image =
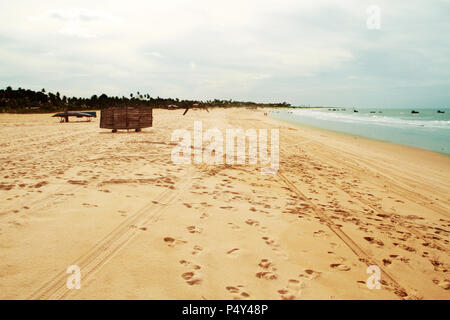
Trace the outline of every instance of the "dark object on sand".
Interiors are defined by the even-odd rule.
[[[111,107],[107,109],[101,111],[100,124],[100,128],[108,129],[112,129],[112,132],[117,132],[117,130],[128,130],[132,129],[136,131],[136,132],[140,132],[142,128],[152,127],[153,123],[153,115],[152,113],[153,109],[148,107],[143,107],[134,106],[130,107]]]
[[[89,122],[92,119],[90,118],[95,118],[97,117],[96,112],[61,112],[63,113],[58,113],[52,116],[53,117],[59,117],[61,118],[61,122],[65,122],[68,123],[69,121],[69,117],[75,117],[80,118],[87,117]]]
[[[411,114],[419,114],[419,112],[414,110],[413,110],[412,109]]]
[[[445,113],[445,111],[439,110],[437,110],[437,113]]]
[[[183,116],[187,114],[187,112],[191,109],[197,109],[206,110],[209,114],[209,111],[207,107],[201,106],[199,105],[201,104],[194,104],[190,107],[188,107],[186,108],[184,114],[183,112]]]

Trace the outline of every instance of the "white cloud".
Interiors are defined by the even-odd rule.
[[[151,52],[148,54],[154,57],[161,58],[162,56],[162,54],[158,52]]]
[[[57,8],[59,9],[54,9],[47,12],[44,16],[47,17],[59,19],[65,21],[79,21],[88,22],[97,21],[118,22],[121,20],[106,12],[97,11],[84,8]]]
[[[30,21],[35,24],[46,25],[51,25],[55,27],[57,33],[67,36],[71,36],[83,38],[93,38],[97,37],[99,32],[110,27],[112,25],[116,25],[122,23],[121,19],[107,12],[74,7],[62,8],[50,9],[36,17],[30,17]]]
[[[184,0],[149,1],[145,0],[77,0],[48,0],[34,1],[0,2],[0,73],[9,75],[0,80],[0,85],[15,85],[53,88],[71,94],[89,95],[103,91],[109,94],[125,95],[138,89],[155,95],[185,98],[234,98],[277,101],[286,99],[293,103],[345,104],[355,85],[377,91],[380,95],[398,85],[447,85],[450,80],[450,41],[443,30],[449,30],[450,23],[446,17],[445,3],[438,0],[433,6],[427,0],[412,0],[407,3],[379,0],[383,22],[380,31],[369,31],[366,27],[366,8],[373,3],[365,0],[349,0],[343,1],[321,0],[313,1],[281,0],[276,2],[268,0],[229,1],[203,0],[190,1]],[[397,102],[404,101],[399,94]]]

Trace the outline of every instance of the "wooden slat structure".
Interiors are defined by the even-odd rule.
[[[152,108],[144,107],[133,106],[131,107],[112,107],[105,109],[101,111],[100,128],[108,129],[112,129],[114,132],[118,130],[126,130],[133,129],[139,131],[143,128],[152,127],[153,119]]]

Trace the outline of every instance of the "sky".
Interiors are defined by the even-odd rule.
[[[229,0],[225,1],[207,0],[123,1],[88,0],[68,1],[64,0],[16,1],[0,0],[0,88],[8,86],[59,92],[63,95],[89,97],[94,94],[125,96],[137,91],[153,96],[206,100],[215,98],[263,102],[288,102],[294,105],[379,107],[450,107],[450,0],[370,0],[317,0],[311,1],[289,0]]]

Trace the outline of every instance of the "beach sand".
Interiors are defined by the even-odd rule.
[[[99,121],[62,123],[48,115],[0,115],[0,299],[450,299],[450,267],[450,157],[428,151],[281,122],[264,115],[265,111],[229,110],[190,111],[183,118],[182,111],[154,110],[154,128],[144,129],[142,133],[128,132],[113,133],[99,128]],[[261,175],[259,165],[175,165],[171,160],[172,143],[170,139],[173,130],[183,128],[192,131],[194,120],[202,120],[204,130],[215,127],[224,130],[231,127],[280,129],[280,169],[277,175]],[[66,268],[75,264],[81,268],[81,290],[68,290]],[[369,289],[367,267],[377,265],[381,273],[381,289]]]

